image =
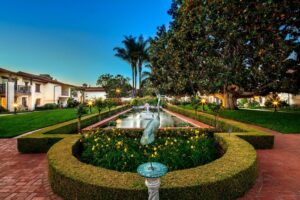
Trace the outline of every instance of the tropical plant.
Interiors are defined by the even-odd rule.
[[[115,56],[116,56],[129,63],[131,67],[132,73],[132,88],[133,86],[132,94],[133,98],[135,96],[136,86],[136,78],[135,80],[137,68],[138,56],[137,49],[138,49],[136,41],[136,38],[130,35],[131,36],[125,36],[125,38],[122,42],[124,45],[124,47],[116,47],[115,46],[114,51],[116,51]]]
[[[87,113],[86,105],[84,104],[79,104],[77,108],[77,112],[76,113],[78,121],[78,132],[81,133],[81,119],[84,114],[88,114]]]
[[[138,59],[137,65],[139,74],[139,96],[141,96],[142,77],[142,72],[143,64],[149,60],[148,44],[148,40],[144,40],[143,35],[139,36],[137,43],[138,51],[137,49]]]

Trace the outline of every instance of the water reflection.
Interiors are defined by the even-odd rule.
[[[116,128],[145,128],[148,123],[151,119],[148,119],[142,118],[140,113],[138,112],[134,113],[132,113],[128,114],[128,117],[121,119],[116,120],[117,123]],[[160,112],[160,127],[176,127],[178,123],[181,123],[182,121],[175,117],[168,114],[164,112]],[[155,118],[157,116],[157,112],[155,112],[154,114]]]

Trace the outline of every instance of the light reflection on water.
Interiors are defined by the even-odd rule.
[[[138,112],[136,113],[132,113],[128,114],[128,117],[121,119],[116,120],[117,123],[116,128],[145,128],[151,119],[147,119],[143,118],[143,114],[140,113],[142,112]],[[164,112],[160,112],[160,127],[175,127],[177,123],[182,122],[182,121],[175,117],[168,114]],[[157,116],[157,112],[155,112],[153,114],[155,118]]]

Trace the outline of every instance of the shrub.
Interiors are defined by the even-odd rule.
[[[108,126],[113,127],[114,127],[118,124],[117,123],[116,121],[110,121],[108,124]]]
[[[259,102],[258,102],[254,100],[248,102],[248,107],[253,109],[254,108],[259,108],[260,106]]]
[[[141,164],[149,161],[154,162],[159,162],[163,163],[167,166],[169,171],[194,167],[205,164],[212,161],[217,158],[217,153],[213,137],[207,135],[199,130],[195,129],[191,135],[191,129],[185,133],[177,137],[173,134],[157,135],[155,142],[149,145],[144,146],[140,144],[140,135],[136,135],[136,137],[129,137],[117,131],[113,131],[111,134],[107,134],[107,132],[99,130],[82,138],[83,150],[81,158],[84,162],[109,169],[120,171],[128,171],[135,172],[138,166]]]
[[[3,112],[8,112],[8,110],[1,106],[0,107],[0,113]]]
[[[252,146],[246,142],[234,136],[226,136],[223,134],[216,134],[216,138],[225,153],[222,157],[208,164],[189,169],[173,171],[168,173],[161,178],[160,199],[183,199],[187,200],[202,199],[235,199],[241,196],[254,185],[257,174],[257,168],[256,153]],[[48,153],[49,173],[49,178],[53,191],[62,197],[68,199],[100,199],[109,200],[113,199],[134,200],[147,199],[148,194],[147,189],[144,183],[145,179],[137,174],[128,172],[124,173],[93,166],[79,161],[75,156],[80,150],[80,146],[78,141],[78,137],[68,137],[53,146]]]
[[[80,103],[78,101],[73,98],[68,98],[67,103],[67,107],[69,108],[73,108],[77,107]]]
[[[77,119],[57,124],[52,126],[46,127],[32,134],[24,136],[18,139],[18,144],[17,144],[19,152],[24,153],[43,153],[47,152],[52,145],[63,138],[77,133]],[[81,122],[81,128],[83,128],[98,122],[98,114],[93,114],[82,117]],[[106,111],[101,113],[101,118],[106,118],[116,113],[124,110],[128,108],[127,106],[121,106],[123,107],[118,107],[114,109],[110,112]]]
[[[218,126],[217,130],[220,132],[226,132],[224,133],[232,132],[236,132],[235,135],[244,139],[253,145],[255,148],[260,149],[270,149],[273,147],[274,143],[274,136],[268,133],[262,132],[254,128],[251,128],[246,124],[232,120],[223,118],[218,120]],[[200,112],[196,116],[195,114],[192,110],[188,110],[180,107],[169,104],[167,104],[167,109],[184,115],[195,119],[209,125],[214,126],[215,123],[214,116],[211,115],[206,113]]]
[[[48,103],[43,106],[34,108],[37,110],[46,110],[57,109],[58,107],[58,105],[54,103]]]

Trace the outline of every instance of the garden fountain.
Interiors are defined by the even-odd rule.
[[[149,108],[150,110],[150,106],[147,102],[144,106],[145,109],[146,107],[146,111],[144,111],[140,113],[140,117],[144,119],[153,119],[154,118],[154,114],[151,112],[150,112]]]
[[[146,178],[145,183],[148,189],[148,200],[159,200],[160,177],[164,176],[167,172],[167,167],[164,165],[160,163],[156,162],[146,162],[148,163],[141,164],[137,169],[138,174]],[[143,145],[147,145],[153,143],[155,139],[155,135],[154,135],[157,131],[160,125],[160,114],[159,109],[160,99],[160,95],[158,94],[157,112],[158,112],[157,116],[152,119],[147,125],[144,131],[141,139],[140,142]],[[148,110],[149,112],[149,107]]]

